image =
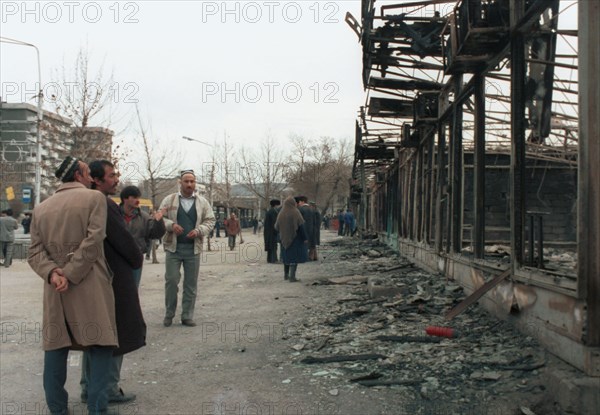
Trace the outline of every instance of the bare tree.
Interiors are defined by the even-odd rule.
[[[149,195],[154,207],[158,206],[157,196],[162,194],[172,186],[170,179],[176,175],[178,162],[181,158],[179,154],[170,146],[166,148],[161,148],[158,140],[150,137],[148,132],[149,128],[144,125],[138,106],[136,105],[136,113],[142,145],[144,158],[143,165],[139,170],[139,174],[147,181],[149,189]]]
[[[301,149],[296,144],[297,150],[292,157],[294,169],[290,170],[288,178],[290,183],[295,189],[317,203],[323,214],[332,206],[335,197],[348,194],[348,179],[351,175],[351,154],[348,142],[341,140],[336,140],[330,137],[321,137],[318,141],[301,141]]]
[[[232,184],[236,181],[235,176],[236,154],[229,145],[227,134],[225,131],[223,139],[220,144],[215,141],[211,155],[211,162],[208,167],[204,172],[210,183],[208,187],[214,202],[218,202],[224,206],[226,215],[228,215],[232,206]]]
[[[217,172],[217,153],[218,147],[215,139],[215,141],[212,146],[211,155],[211,161],[208,169],[204,169],[203,175],[207,180],[207,195],[209,202],[212,208],[215,201],[219,196],[217,182],[216,184]],[[212,250],[211,243],[211,233],[207,238],[207,250],[210,251]],[[205,172],[207,176],[204,176]],[[216,219],[219,220],[218,216]]]
[[[240,178],[243,185],[261,201],[261,206],[266,207],[270,199],[280,194],[287,185],[286,174],[286,165],[282,151],[278,149],[275,144],[275,140],[271,135],[267,135],[261,143],[259,155],[247,149],[243,149],[241,156],[242,165],[240,169]]]
[[[138,170],[141,176],[145,179],[148,184],[151,202],[154,208],[158,206],[157,195],[162,194],[172,186],[171,178],[175,175],[177,168],[177,162],[180,158],[178,154],[174,151],[172,147],[166,148],[159,148],[158,140],[151,138],[148,132],[149,128],[145,126],[140,113],[138,105],[136,104],[136,113],[143,150],[144,157],[143,168]],[[152,241],[151,245],[152,259],[152,263],[158,263],[156,255],[156,244]]]
[[[109,131],[111,114],[110,107],[114,97],[113,80],[112,73],[105,77],[103,63],[93,74],[89,49],[81,47],[78,53],[73,66],[69,69],[63,64],[61,79],[51,97],[54,101],[55,112],[72,120],[73,124],[71,135],[72,139],[72,145],[71,152],[74,156],[85,159],[111,158],[112,132]]]

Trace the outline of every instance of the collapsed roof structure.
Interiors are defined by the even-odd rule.
[[[373,232],[421,266],[457,280],[470,291],[474,291],[495,275],[504,274],[481,301],[486,307],[540,340],[549,350],[590,375],[600,376],[600,276],[598,162],[599,91],[592,78],[598,75],[600,45],[598,5],[588,1],[544,0],[434,0],[390,2],[377,6],[375,0],[363,0],[360,19],[347,13],[346,21],[355,32],[362,47],[362,78],[367,97],[357,119],[351,200],[363,232]]]

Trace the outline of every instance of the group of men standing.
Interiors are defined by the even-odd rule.
[[[179,176],[179,191],[166,196],[157,211],[151,216],[139,209],[140,190],[134,186],[127,186],[120,192],[121,204],[117,205],[110,197],[117,193],[119,177],[114,165],[106,160],[96,160],[89,164],[68,156],[54,173],[61,183],[54,195],[35,207],[31,223],[31,241],[27,262],[44,281],[43,316],[44,342],[44,389],[50,414],[66,414],[68,398],[65,388],[68,350],[84,350],[81,380],[81,400],[86,403],[90,414],[112,414],[109,402],[126,402],[135,399],[135,395],[125,393],[119,385],[123,355],[143,347],[146,342],[146,327],[139,300],[139,288],[142,274],[143,256],[147,249],[149,240],[162,238],[165,251],[165,315],[163,321],[165,327],[171,326],[176,315],[179,289],[183,268],[183,289],[181,309],[181,325],[195,327],[194,314],[203,239],[211,234],[216,222],[212,207],[206,199],[196,193],[196,177],[193,170],[182,170]],[[317,247],[320,243],[321,215],[313,202],[309,203],[304,195],[295,198],[308,245],[308,259],[314,261],[318,259]],[[278,263],[279,236],[275,227],[281,206],[280,200],[272,200],[264,222],[264,240],[268,263]],[[228,224],[227,234],[234,237],[239,231]],[[233,223],[237,220],[233,214],[228,220]]]
[[[307,236],[309,252],[308,257],[310,261],[318,261],[317,245],[320,245],[320,228],[322,220],[321,215],[314,202],[308,202],[307,196],[296,196],[295,199],[297,206],[304,220],[304,229]],[[281,209],[281,201],[277,199],[270,200],[270,208],[265,215],[264,228],[264,244],[268,263],[278,263],[278,258],[277,251],[279,240],[278,232],[275,228],[277,217]]]
[[[341,209],[337,211],[338,229],[338,236],[353,236],[356,232],[357,229],[355,216],[350,208],[348,208],[345,213]]]
[[[170,325],[176,309],[180,268],[184,268],[184,281],[182,325],[195,326],[193,317],[202,238],[210,232],[214,224],[212,209],[206,200],[195,194],[195,176],[192,171],[183,171],[180,177],[180,191],[166,197],[159,209],[152,217],[139,209],[140,190],[130,185],[121,192],[121,206],[117,205],[109,196],[115,195],[120,182],[113,164],[105,160],[96,160],[89,164],[68,156],[54,174],[62,182],[55,194],[34,208],[31,226],[31,241],[27,262],[45,282],[43,299],[44,363],[43,381],[46,400],[51,414],[67,414],[68,395],[64,387],[67,373],[68,350],[84,350],[81,380],[81,400],[87,403],[89,414],[107,414],[115,411],[107,406],[111,402],[127,402],[135,399],[135,395],[126,393],[118,386],[123,355],[143,347],[146,341],[146,325],[143,317],[138,294],[144,253],[149,239],[157,239],[165,235],[164,244],[167,255],[165,281],[166,326]]]

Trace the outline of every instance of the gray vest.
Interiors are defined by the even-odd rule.
[[[180,203],[177,214],[177,223],[183,227],[184,231],[182,234],[177,236],[177,244],[194,244],[194,239],[187,238],[186,235],[191,231],[195,229],[197,220],[197,215],[195,202],[187,213],[185,211]]]

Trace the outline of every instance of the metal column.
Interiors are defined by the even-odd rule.
[[[600,184],[598,180],[600,173],[600,84],[597,80],[598,70],[600,64],[600,2],[596,1],[581,0],[578,4],[579,10],[579,77],[580,81],[579,92],[579,156],[578,189],[578,286],[580,297],[585,299],[587,303],[586,345],[596,347],[600,346]]]

